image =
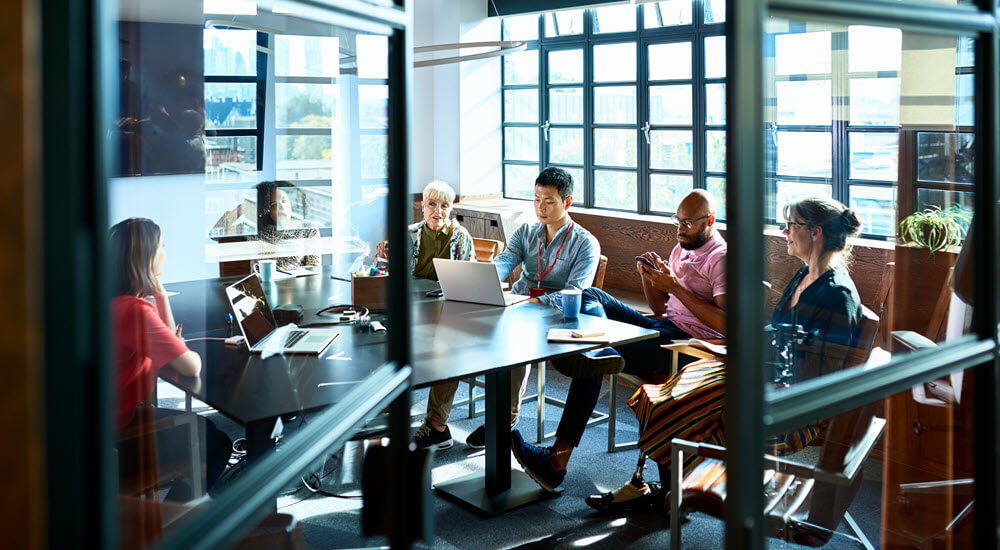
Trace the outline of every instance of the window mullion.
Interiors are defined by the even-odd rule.
[[[846,28],[842,32],[831,32],[831,58],[832,64],[831,83],[833,147],[832,154],[831,179],[833,198],[845,204],[849,204],[848,198],[849,154],[848,134],[847,129],[849,118],[847,114],[849,109],[848,46],[848,34]]]

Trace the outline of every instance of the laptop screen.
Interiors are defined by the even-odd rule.
[[[251,348],[273,331],[277,326],[271,309],[256,274],[253,274],[226,288],[226,292],[236,318],[248,343]]]

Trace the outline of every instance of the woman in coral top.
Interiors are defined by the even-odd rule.
[[[148,415],[136,415],[140,404],[151,397],[160,369],[168,366],[185,376],[199,376],[202,366],[201,357],[186,346],[180,336],[181,326],[175,323],[166,293],[158,278],[162,273],[166,255],[158,226],[149,219],[131,218],[116,224],[110,231],[110,251],[112,266],[112,326],[113,330],[116,392],[116,426],[120,431],[150,421]],[[207,456],[207,478],[209,487],[224,469],[231,441],[211,423],[198,415],[195,420],[199,428],[200,447]],[[158,463],[165,464],[186,456],[183,441],[164,429],[156,432],[156,451]],[[182,411],[150,407],[154,420],[187,414]],[[122,443],[119,447],[123,455],[129,455],[130,447]],[[128,468],[130,456],[123,456],[123,475]]]

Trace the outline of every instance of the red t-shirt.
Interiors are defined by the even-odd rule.
[[[159,369],[190,349],[171,331],[160,318],[155,305],[146,299],[123,295],[112,299],[112,324],[113,330],[116,388],[117,392],[116,419],[118,428],[123,428],[131,422],[137,405],[151,395]]]

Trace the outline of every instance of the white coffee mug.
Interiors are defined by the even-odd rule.
[[[260,260],[254,265],[254,270],[258,275],[262,282],[270,282],[273,278],[276,267],[276,260]]]

